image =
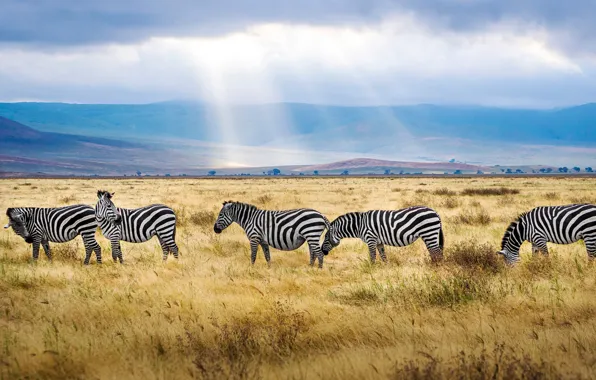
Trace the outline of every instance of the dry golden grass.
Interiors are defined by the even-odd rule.
[[[180,217],[177,238],[182,258],[163,263],[157,239],[141,244],[122,243],[125,265],[111,263],[108,241],[98,233],[105,264],[83,267],[83,246],[79,238],[68,244],[52,244],[55,260],[50,264],[42,253],[37,264],[30,263],[31,247],[9,229],[0,232],[0,378],[63,378],[108,379],[223,378],[426,379],[595,378],[596,372],[596,268],[589,264],[583,244],[551,247],[551,257],[532,257],[527,242],[522,249],[522,263],[509,269],[493,255],[509,222],[521,212],[536,206],[596,199],[596,188],[592,179],[389,179],[297,178],[218,180],[169,179],[75,180],[0,180],[1,208],[22,206],[62,206],[65,202],[95,205],[97,188],[115,191],[114,203],[124,208],[159,202],[172,206]],[[332,219],[344,212],[377,208],[394,209],[420,203],[435,208],[443,218],[445,229],[445,262],[432,265],[421,240],[406,248],[387,247],[389,263],[370,265],[365,245],[358,240],[346,240],[326,257],[323,270],[308,267],[307,247],[291,253],[272,249],[272,267],[268,268],[260,250],[255,267],[250,266],[248,241],[236,224],[217,236],[211,228],[223,200],[247,201],[271,209],[313,207]]]

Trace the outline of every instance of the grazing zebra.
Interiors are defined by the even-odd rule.
[[[156,204],[134,209],[117,208],[110,198],[115,194],[100,190],[97,193],[98,199],[95,211],[95,216],[104,236],[110,240],[114,263],[118,259],[121,264],[123,261],[120,241],[136,243],[146,242],[156,235],[163,251],[163,261],[167,260],[168,254],[172,253],[177,260],[178,256],[178,248],[175,242],[176,226],[176,216],[173,210],[167,206],[160,204]]]
[[[269,246],[284,251],[297,250],[306,240],[310,253],[310,266],[314,265],[315,257],[317,257],[319,269],[323,267],[323,254],[320,247],[320,238],[323,232],[330,224],[326,217],[319,212],[313,209],[304,208],[288,210],[262,210],[253,205],[239,202],[225,201],[214,225],[214,232],[218,234],[234,222],[238,223],[244,230],[250,242],[251,254],[251,264],[255,262],[259,244],[261,246],[268,265],[270,265],[270,255]]]
[[[590,259],[594,259],[596,255],[596,205],[586,204],[571,204],[558,206],[540,206],[522,214],[510,224],[505,232],[502,240],[501,249],[498,253],[503,255],[507,263],[513,264],[519,261],[519,250],[524,241],[532,242],[532,251],[535,255],[538,251],[548,256],[547,242],[558,244],[570,244],[583,239]]]
[[[6,214],[10,221],[4,228],[12,227],[13,231],[33,246],[33,259],[37,261],[39,254],[39,248],[41,244],[48,259],[52,259],[49,242],[67,242],[73,240],[76,236],[81,235],[85,247],[86,253],[84,264],[89,264],[91,253],[95,251],[97,263],[101,263],[101,249],[95,238],[97,226],[94,209],[87,205],[80,204],[54,208],[39,208],[35,207],[13,208],[8,208]]]
[[[430,254],[432,261],[440,261],[443,257],[444,238],[441,220],[437,212],[430,208],[422,206],[415,206],[398,210],[372,210],[364,212],[352,212],[340,216],[331,223],[331,228],[325,235],[322,247],[323,252],[327,254],[335,247],[340,244],[342,238],[359,238],[368,245],[371,262],[375,262],[377,248],[383,261],[387,262],[384,245],[401,247],[409,245],[416,241],[419,237],[423,240]]]

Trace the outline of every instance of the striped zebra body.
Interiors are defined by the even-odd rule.
[[[5,228],[12,227],[16,233],[33,246],[33,259],[37,261],[39,254],[39,247],[42,246],[48,259],[52,259],[49,242],[63,243],[73,240],[76,236],[81,235],[86,250],[85,265],[89,263],[91,253],[95,251],[97,262],[101,264],[101,249],[95,238],[97,226],[94,209],[87,205],[80,204],[54,208],[38,208],[34,207],[16,208],[9,208],[6,213],[9,218],[9,224]]]
[[[315,256],[318,260],[319,268],[323,268],[323,254],[320,248],[320,238],[325,228],[329,228],[329,221],[319,212],[313,209],[304,208],[289,210],[262,210],[253,205],[232,201],[224,202],[222,208],[214,225],[214,232],[218,234],[234,222],[238,223],[244,230],[249,240],[251,249],[251,264],[255,262],[259,244],[261,246],[268,265],[270,264],[270,255],[269,246],[284,251],[296,250],[306,242],[309,248],[310,256],[310,265],[314,266]]]
[[[403,247],[411,244],[420,238],[424,241],[433,261],[437,261],[443,259],[443,251],[444,239],[441,220],[437,212],[430,208],[421,205],[398,210],[372,210],[364,212],[354,212],[341,215],[331,223],[331,229],[326,233],[322,247],[323,252],[327,253],[340,243],[342,238],[359,238],[368,245],[371,262],[375,263],[377,250],[382,260],[387,261],[384,245]]]
[[[535,254],[539,252],[548,255],[547,243],[564,244],[570,244],[580,240],[584,240],[589,259],[596,258],[596,205],[588,204],[571,204],[556,206],[540,206],[520,215],[516,220],[511,223],[505,232],[502,240],[501,249],[498,253],[503,255],[508,263],[512,264],[519,261],[519,250],[524,241],[532,242],[532,252]]]
[[[170,207],[162,204],[156,204],[134,209],[128,209],[116,207],[111,200],[113,193],[98,191],[98,201],[95,211],[95,216],[104,236],[110,240],[113,260],[123,262],[120,241],[135,243],[141,243],[150,240],[153,236],[157,236],[163,252],[163,261],[167,260],[168,254],[172,253],[177,260],[178,256],[178,248],[175,242],[176,226],[176,215]]]

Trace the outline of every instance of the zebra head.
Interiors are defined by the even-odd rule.
[[[332,224],[325,234],[322,246],[321,247],[322,252],[326,255],[328,255],[331,250],[340,244],[340,239],[335,231],[337,231],[333,228]]]
[[[12,227],[13,231],[18,235],[22,237],[28,243],[32,243],[33,239],[30,234],[27,228],[26,221],[26,215],[22,212],[13,208],[8,208],[6,214],[9,219],[9,223],[3,227],[6,229]]]
[[[111,199],[115,193],[109,193],[108,191],[98,190],[97,195],[98,197],[98,201],[96,205],[95,213],[97,222],[101,222],[104,219],[112,223],[119,224],[121,221],[121,216]]]
[[[505,232],[502,241],[501,250],[496,253],[502,255],[507,263],[507,264],[512,265],[519,261],[519,253],[520,247],[525,239],[526,223],[523,217],[526,214],[523,214],[511,223]]]
[[[221,210],[220,211],[216,221],[214,225],[214,232],[219,234],[234,222],[234,217],[232,209],[234,202],[230,201],[225,201]]]

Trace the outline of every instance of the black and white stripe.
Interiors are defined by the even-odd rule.
[[[95,219],[95,211],[91,206],[79,204],[62,207],[50,208],[26,207],[22,208],[8,208],[6,214],[9,218],[9,222],[4,228],[12,227],[15,233],[24,238],[27,243],[31,243],[33,247],[33,259],[38,260],[40,244],[42,245],[45,253],[49,260],[52,259],[49,242],[63,243],[73,240],[76,236],[81,235],[86,251],[84,263],[88,265],[92,251],[95,251],[97,262],[101,264],[101,249],[95,238],[95,233],[98,225]]]
[[[176,226],[176,215],[170,207],[162,204],[156,204],[134,209],[128,209],[116,207],[111,199],[114,193],[99,190],[97,194],[98,200],[95,211],[95,216],[104,236],[110,240],[113,260],[123,262],[120,241],[139,243],[149,241],[153,236],[157,236],[163,252],[163,261],[167,260],[168,254],[172,253],[177,260],[178,256],[178,248],[175,242]]]
[[[270,264],[270,247],[285,251],[296,250],[307,242],[310,253],[310,266],[314,265],[315,257],[317,258],[319,268],[323,268],[323,254],[320,247],[320,239],[325,228],[329,228],[329,220],[319,212],[313,209],[304,208],[288,210],[262,210],[253,205],[237,202],[228,201],[223,203],[223,206],[214,225],[214,232],[218,234],[234,222],[238,223],[244,230],[250,242],[251,254],[251,264],[255,262],[259,244],[262,248],[266,261]]]
[[[430,208],[422,206],[414,206],[398,210],[372,210],[364,212],[352,212],[340,216],[331,223],[331,229],[325,235],[322,250],[326,254],[339,244],[342,238],[359,238],[368,245],[371,262],[375,262],[377,249],[383,262],[387,261],[384,246],[386,245],[400,247],[410,245],[419,238],[423,240],[434,262],[443,259],[443,252],[444,238],[441,220],[437,212]]]
[[[540,206],[522,214],[508,226],[502,240],[501,249],[498,253],[503,255],[508,263],[512,264],[519,261],[519,250],[524,241],[532,242],[532,249],[533,253],[541,252],[548,256],[547,242],[558,244],[570,244],[583,239],[590,259],[596,258],[596,205],[588,204],[571,204],[556,206]]]

